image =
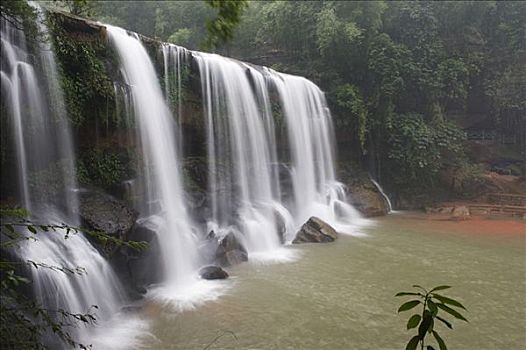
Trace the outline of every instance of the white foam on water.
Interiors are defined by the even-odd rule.
[[[207,302],[214,301],[226,293],[231,288],[233,283],[227,280],[207,280],[199,278],[194,278],[184,285],[162,284],[156,285],[149,289],[146,298],[164,306],[168,306],[172,311],[179,312],[192,310]]]

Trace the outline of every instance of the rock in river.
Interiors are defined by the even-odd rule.
[[[311,217],[301,228],[298,232],[295,238],[292,243],[320,243],[333,242],[337,237],[337,233],[334,228],[325,222],[320,219],[316,217]]]
[[[233,232],[230,232],[224,237],[220,241],[216,251],[216,259],[218,263],[222,266],[229,266],[237,264],[248,261],[248,255],[246,250],[241,244]]]
[[[224,279],[228,278],[228,273],[218,266],[210,265],[212,266],[206,266],[202,268],[199,270],[199,274],[202,278],[207,280]]]

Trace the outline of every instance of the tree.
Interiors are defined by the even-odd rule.
[[[212,20],[207,21],[206,25],[208,32],[208,36],[203,45],[208,48],[216,48],[219,44],[224,43],[232,39],[236,27],[239,23],[242,15],[247,5],[247,0],[204,0],[211,7],[218,10],[217,16]]]

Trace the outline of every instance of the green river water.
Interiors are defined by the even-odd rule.
[[[159,312],[152,316],[151,337],[146,349],[204,349],[217,335],[225,334],[208,349],[403,349],[414,332],[405,330],[406,321],[412,313],[396,314],[397,307],[406,299],[393,297],[396,292],[411,289],[412,283],[430,287],[442,284],[453,285],[447,294],[461,301],[469,309],[465,313],[470,323],[453,320],[454,330],[436,325],[451,350],[483,349],[514,350],[526,349],[526,221],[482,220],[458,222],[441,219],[430,219],[422,214],[398,213],[373,220],[373,224],[364,230],[368,236],[360,237],[341,235],[335,243],[298,245],[290,248],[298,251],[299,259],[288,263],[265,265],[250,263],[242,264],[228,270],[231,276],[227,283],[231,288],[218,299],[183,313]]]

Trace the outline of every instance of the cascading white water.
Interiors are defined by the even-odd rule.
[[[141,142],[144,171],[147,193],[150,202],[155,202],[158,206],[152,206],[149,213],[150,217],[145,219],[158,234],[163,255],[164,285],[149,292],[152,297],[174,302],[177,308],[191,307],[194,301],[215,297],[210,283],[197,279],[199,263],[196,229],[189,216],[183,200],[184,196],[179,172],[176,134],[176,124],[164,99],[153,64],[136,34],[130,34],[118,27],[106,26],[111,40],[119,55],[122,67],[121,71],[126,83],[130,88],[133,109]]]
[[[175,102],[176,106],[176,114],[179,125],[181,121],[180,119],[182,114],[182,80],[184,67],[190,53],[186,48],[171,44],[163,44],[162,49],[164,69],[164,85],[165,99],[170,102]],[[176,84],[171,84],[172,80]]]
[[[311,216],[317,216],[331,224],[338,230],[344,233],[356,233],[356,228],[364,222],[359,213],[350,205],[346,201],[344,186],[336,180],[335,174],[333,142],[334,136],[330,112],[327,106],[323,92],[312,82],[302,77],[279,73],[269,69],[270,78],[279,94],[283,112],[285,116],[291,159],[292,181],[294,193],[294,206],[291,210],[297,227],[304,223]]]
[[[74,151],[61,88],[58,82],[57,67],[50,42],[41,40],[37,42],[37,53],[44,74],[41,80],[29,60],[23,31],[12,27],[7,21],[1,20],[2,46],[2,97],[10,108],[10,122],[13,127],[14,146],[16,150],[21,204],[32,212],[31,220],[38,224],[66,224],[78,227],[79,220],[75,213],[78,206],[74,166]],[[47,309],[54,310],[62,309],[74,313],[94,313],[99,323],[106,321],[118,312],[125,298],[117,278],[109,264],[82,234],[72,234],[66,242],[64,238],[66,230],[53,233],[38,235],[38,240],[24,244],[17,250],[21,258],[54,267],[82,268],[85,272],[79,275],[58,272],[48,268],[31,269],[36,300]],[[83,343],[99,344],[93,338],[99,330],[91,326],[82,326],[70,330],[74,339]],[[127,342],[117,336],[116,343],[100,344],[102,348],[126,348],[136,336],[127,336]],[[33,4],[37,12],[39,32],[44,37],[48,34],[43,13],[37,5]],[[41,81],[48,92],[47,96],[41,88]],[[55,347],[63,346],[49,338]],[[99,309],[94,309],[91,305],[97,305]],[[45,177],[49,172],[54,175]]]
[[[182,47],[171,44],[162,44],[162,49],[164,70],[164,90],[165,96],[168,106],[175,105],[173,112],[175,115],[178,128],[176,128],[177,136],[176,134],[177,148],[178,152],[182,152],[182,139],[183,137],[180,126],[182,121],[182,77],[186,61],[190,54],[188,50]],[[175,84],[171,84],[172,81]]]
[[[370,179],[376,187],[381,194],[385,200],[388,206],[388,213],[393,212],[392,206],[391,202],[389,198],[380,185],[380,184],[371,177]]]
[[[209,170],[209,195],[211,199],[212,217],[208,227],[221,236],[232,229],[248,248],[250,258],[268,258],[264,252],[275,251],[280,245],[276,222],[276,214],[287,219],[286,210],[279,202],[279,185],[276,173],[272,168],[277,162],[275,146],[274,125],[270,109],[268,90],[263,74],[247,65],[217,55],[194,52],[194,56],[199,67],[205,115],[207,123],[207,138]],[[279,257],[269,256],[274,259]]]

